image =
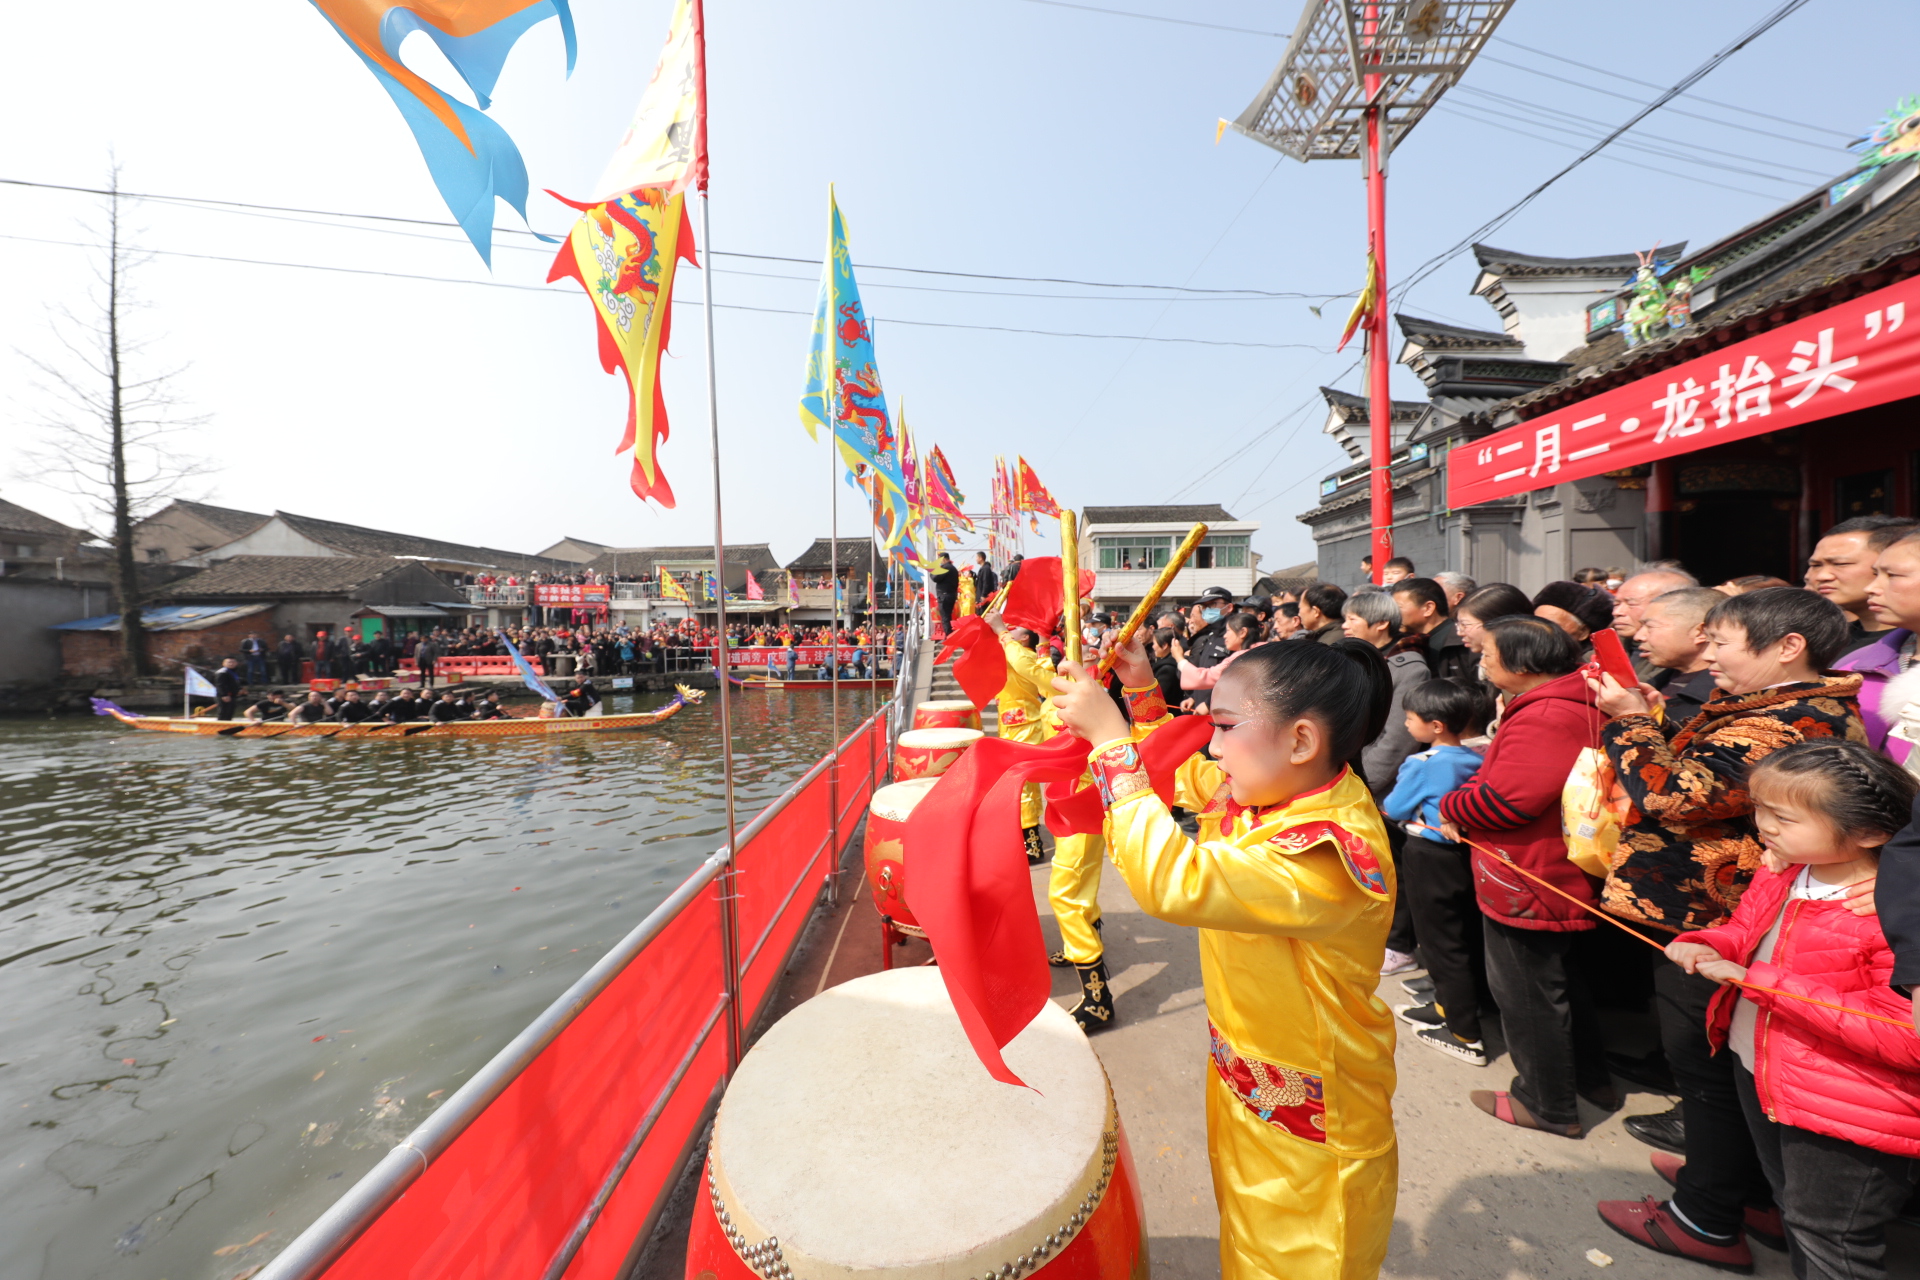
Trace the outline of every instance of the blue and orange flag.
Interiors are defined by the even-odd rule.
[[[568,0],[404,0],[312,0],[316,8],[356,52],[396,104],[413,133],[436,187],[466,235],[489,266],[495,197],[505,200],[525,219],[528,179],[523,159],[508,133],[484,113],[506,58],[521,35],[543,19],[557,16],[564,36],[568,74],[575,64],[576,39]],[[397,55],[403,39],[415,31],[428,35],[474,94],[479,110],[453,99],[402,64]]]
[[[910,523],[900,451],[877,369],[870,328],[853,272],[843,219],[830,186],[830,235],[813,325],[805,391],[799,403],[800,418],[814,439],[820,426],[829,426],[848,470],[858,475],[862,467],[872,469],[878,481],[873,490],[876,526],[884,546],[893,550],[907,536]]]

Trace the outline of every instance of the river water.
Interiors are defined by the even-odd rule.
[[[652,731],[550,740],[228,740],[139,733],[105,720],[0,721],[0,1277],[10,1280],[233,1280],[268,1259],[617,941],[723,840],[716,708],[711,697]],[[777,796],[831,746],[828,695],[796,691],[734,698],[740,821]],[[848,691],[840,701],[844,733],[870,713],[875,695]],[[648,709],[663,696],[610,698],[608,711]]]

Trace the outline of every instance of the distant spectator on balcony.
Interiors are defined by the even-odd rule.
[[[280,683],[289,685],[298,683],[301,675],[301,665],[304,654],[302,647],[292,634],[284,636],[276,652]]]

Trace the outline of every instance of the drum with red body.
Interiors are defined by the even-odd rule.
[[[863,855],[867,879],[873,890],[876,907],[883,919],[900,931],[917,936],[925,936],[905,900],[907,850],[905,845],[907,821],[915,808],[938,781],[937,777],[922,777],[879,788],[871,797],[863,844]]]
[[[982,729],[982,720],[979,712],[970,701],[964,699],[924,701],[915,706],[912,729],[949,728],[968,728],[978,730]]]
[[[744,1058],[721,1103],[694,1211],[685,1274],[693,1280],[1147,1280],[1149,1264],[1141,1193],[1107,1079],[1086,1038],[1060,1006],[1051,1002],[1003,1051],[1007,1063],[1032,1089],[995,1082],[971,1050],[937,968],[917,966],[856,978],[805,1002],[773,1026]]]
[[[914,729],[900,734],[896,742],[894,762],[894,774],[897,781],[940,776],[958,762],[962,754],[984,735],[978,729],[953,728],[949,729]]]

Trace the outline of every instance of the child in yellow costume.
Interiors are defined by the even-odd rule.
[[[1032,745],[1044,742],[1048,734],[1042,722],[1042,708],[1054,672],[1049,661],[1036,652],[1037,639],[1032,631],[1021,628],[1008,628],[998,613],[988,615],[985,620],[998,635],[1006,660],[1007,678],[996,699],[999,737]],[[1036,865],[1045,858],[1038,836],[1043,810],[1039,787],[1029,784],[1022,791],[1021,820],[1030,864]]]
[[[1211,704],[1213,762],[1196,755],[1178,767],[1175,802],[1200,814],[1200,840],[1188,839],[1151,787],[1138,745],[1169,717],[1138,643],[1124,651],[1117,667],[1131,703],[1133,727],[1083,670],[1066,663],[1053,700],[1067,727],[1094,744],[1091,765],[1107,809],[1105,831],[1111,856],[1145,913],[1199,930],[1213,1069],[1206,1084],[1209,1151],[1219,1212],[1222,1273],[1226,1280],[1373,1280],[1385,1257],[1396,1198],[1397,1156],[1390,1101],[1395,1084],[1393,1017],[1374,993],[1392,911],[1393,871],[1384,827],[1363,779],[1347,765],[1384,722],[1390,684],[1365,666],[1375,656],[1316,645],[1274,644],[1251,650],[1220,679]]]

